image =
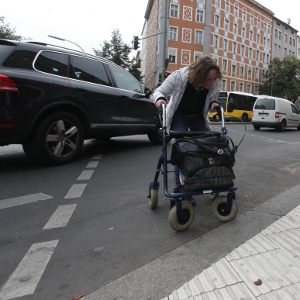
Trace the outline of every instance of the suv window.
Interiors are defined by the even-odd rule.
[[[263,98],[261,99],[257,99],[256,103],[255,104],[255,109],[260,109],[271,110],[275,110],[275,100],[273,99],[267,99]]]
[[[110,68],[113,74],[116,81],[117,86],[122,89],[130,91],[138,92],[139,93],[143,93],[141,86],[137,80],[135,78],[125,71],[119,68],[112,65],[110,65]]]
[[[36,52],[25,50],[15,50],[17,51],[13,51],[6,59],[3,64],[4,67],[19,68],[28,69],[32,69],[32,63],[36,55]],[[1,51],[3,47],[4,46],[1,46]]]
[[[68,65],[68,55],[66,54],[56,52],[44,51],[40,53],[35,62],[34,66],[37,70],[52,74],[58,75],[60,76],[67,77]]]
[[[74,77],[76,79],[89,82],[99,84],[111,86],[112,85],[108,78],[105,68],[102,62],[76,56],[72,56],[71,59],[72,59],[71,64],[73,65]]]

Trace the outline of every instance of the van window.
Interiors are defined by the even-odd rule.
[[[257,109],[274,110],[275,110],[275,101],[274,99],[260,98],[262,99],[257,99],[256,104],[255,102],[255,107],[253,108]]]

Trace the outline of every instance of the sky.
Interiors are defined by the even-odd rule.
[[[124,43],[131,44],[134,35],[141,37],[142,29],[145,21],[144,16],[146,11],[148,0],[86,0],[82,1],[60,0],[43,1],[39,0],[11,0],[1,2],[0,16],[5,17],[4,22],[9,25],[11,29],[16,28],[16,34],[25,37],[29,37],[34,41],[44,42],[79,50],[82,48],[86,53],[94,54],[93,48],[101,51],[104,40],[110,42],[113,30],[119,29],[122,38]],[[291,19],[290,25],[300,33],[300,20],[297,5],[295,0],[274,1],[275,0],[255,0],[270,10],[275,13],[275,17],[287,23],[287,19]],[[48,37],[48,35],[59,37],[70,41],[61,41]],[[132,54],[136,53],[133,49]]]

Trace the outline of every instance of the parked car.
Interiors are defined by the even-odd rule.
[[[294,104],[290,101],[284,98],[280,98],[264,95],[260,95],[254,103],[252,120],[251,122],[255,130],[259,130],[262,126],[263,127],[275,128],[283,132],[288,127],[295,127],[300,131],[300,115],[298,110]]]
[[[22,144],[24,151],[29,158],[39,163],[50,165],[58,165],[67,163],[78,156],[85,139],[107,139],[112,137],[130,135],[147,134],[151,142],[155,144],[161,144],[160,124],[156,109],[150,97],[152,92],[135,79],[130,73],[108,60],[82,52],[38,42],[25,42],[6,40],[1,39],[0,44],[0,146],[12,144]]]

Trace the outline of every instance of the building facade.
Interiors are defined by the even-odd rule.
[[[217,62],[221,69],[223,76],[223,90],[235,90],[257,94],[259,86],[263,80],[263,74],[267,69],[272,55],[272,33],[274,13],[253,0],[236,1],[232,0],[149,0],[145,15],[147,25],[142,37],[152,36],[142,41],[146,60],[143,65],[145,69],[144,74],[145,85],[154,88],[161,79],[159,75],[166,70],[172,72],[182,67],[187,66],[197,58],[203,56],[210,56]],[[166,68],[165,58],[169,58],[169,62]]]

